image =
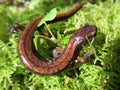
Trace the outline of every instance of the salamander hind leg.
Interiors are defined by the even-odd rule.
[[[9,31],[12,33],[15,33],[19,31],[17,30],[24,30],[26,28],[22,25],[17,23],[15,23],[9,27]]]

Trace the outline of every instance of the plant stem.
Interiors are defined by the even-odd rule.
[[[62,46],[59,42],[55,37],[49,28],[46,22],[44,23],[47,28],[53,39],[51,39],[61,47]]]

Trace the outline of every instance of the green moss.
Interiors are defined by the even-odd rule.
[[[92,42],[87,44],[83,49],[80,54],[83,54],[85,50],[86,51],[91,51],[94,55],[88,59],[90,60],[85,64],[78,63],[74,65],[70,65],[67,69],[60,73],[56,75],[52,76],[41,76],[28,71],[19,60],[17,48],[19,33],[15,35],[11,35],[8,31],[9,26],[15,22],[21,23],[22,24],[26,26],[33,19],[45,14],[45,13],[50,11],[52,8],[56,7],[58,10],[58,12],[64,12],[69,10],[73,7],[75,6],[74,0],[67,2],[63,0],[42,0],[34,2],[34,0],[33,0],[29,6],[25,8],[21,9],[15,9],[9,4],[0,5],[0,16],[1,14],[0,21],[0,75],[0,90],[29,90],[27,89],[34,90],[105,90],[103,89],[110,90],[119,90],[120,88],[120,53],[120,43],[119,45],[120,39],[120,2],[119,0],[113,1],[115,0],[97,0],[98,4],[93,5],[89,3],[88,3],[80,10],[73,16],[67,20],[49,25],[49,27],[56,37],[64,48],[67,44],[71,35],[79,28],[85,23],[93,24],[97,26],[98,30],[96,36]],[[45,27],[43,31],[48,31]],[[51,48],[55,47],[55,44],[50,44],[54,46]]]

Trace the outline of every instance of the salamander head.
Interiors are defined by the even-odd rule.
[[[75,40],[74,44],[77,45],[81,44],[79,45],[84,44],[89,40],[92,40],[96,34],[97,29],[95,25],[90,25],[86,24],[84,25],[80,28],[80,29],[75,32],[71,39],[72,42],[73,38]],[[88,39],[88,40],[87,41],[87,39]]]
[[[81,36],[86,38],[87,36],[88,39],[92,39],[96,34],[97,30],[97,27],[95,25],[91,25],[85,24],[82,28],[81,26],[80,33]]]
[[[74,33],[73,37],[81,37],[81,41],[83,39],[89,38],[88,39],[90,40],[95,36],[97,31],[97,27],[94,25],[90,25],[86,24],[82,26],[79,30]],[[83,40],[83,41],[84,41],[85,40]]]

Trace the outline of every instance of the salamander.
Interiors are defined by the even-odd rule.
[[[68,43],[68,44],[62,52],[60,56],[56,58],[53,58],[53,60],[46,61],[45,59],[40,56],[36,55],[33,49],[33,37],[35,30],[36,32],[37,26],[44,17],[42,16],[38,18],[31,21],[28,25],[23,31],[19,39],[18,46],[18,50],[19,56],[22,62],[26,68],[33,72],[37,73],[41,75],[53,75],[57,73],[62,71],[63,70],[69,65],[71,61],[77,59],[77,57],[79,54],[79,53],[83,46],[84,45],[89,41],[87,40],[92,40],[94,37],[96,33],[97,29],[95,25],[91,25],[87,24],[83,25],[80,29],[76,30],[76,31],[71,37]],[[59,14],[57,14],[54,20],[46,22],[47,24],[52,23],[66,19],[71,16],[75,13],[85,5],[85,3],[79,3],[76,7],[69,11],[65,13]],[[42,31],[42,26],[41,29]],[[14,29],[13,31],[15,32]],[[22,28],[24,28],[23,26]]]

